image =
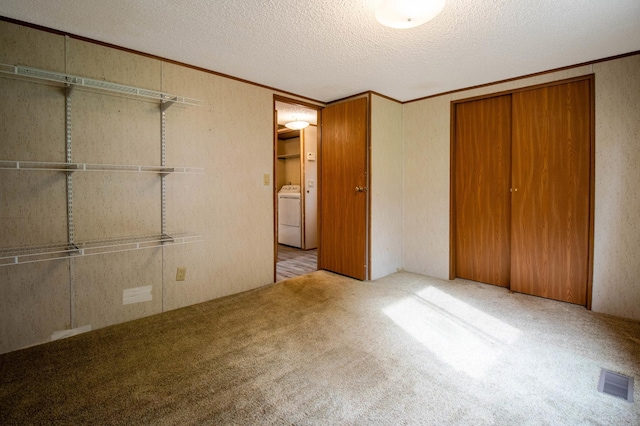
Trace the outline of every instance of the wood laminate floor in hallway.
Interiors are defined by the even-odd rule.
[[[317,270],[317,249],[307,250],[303,250],[284,245],[278,245],[278,261],[276,267],[276,280],[277,282],[297,276],[303,275]]]

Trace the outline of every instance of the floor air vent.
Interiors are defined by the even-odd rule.
[[[630,402],[633,402],[633,378],[616,373],[602,368],[598,387],[598,391],[618,397]]]

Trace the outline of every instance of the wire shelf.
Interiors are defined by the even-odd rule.
[[[77,163],[72,161],[71,154],[71,92],[78,86],[89,89],[159,102],[162,115],[162,133],[164,138],[164,117],[166,109],[172,105],[200,106],[204,103],[199,100],[116,83],[27,67],[0,63],[0,75],[50,82],[66,87],[66,162],[48,162],[0,160],[0,170],[58,171],[67,173],[67,205],[68,243],[0,249],[0,266],[13,265],[135,250],[204,241],[201,235],[178,233],[167,234],[164,224],[164,215],[161,234],[78,242],[75,241],[73,230],[72,199],[72,172],[127,172],[160,174],[164,185],[165,175],[178,173],[187,174],[204,174],[204,168],[190,167],[165,167],[164,139],[162,143],[162,162],[160,166]],[[163,187],[162,200],[164,212],[165,195]]]
[[[58,244],[6,249],[0,249],[0,266],[5,266],[38,262],[77,257],[128,251],[172,245],[176,245],[199,242],[203,241],[203,235],[183,233],[173,233],[175,234],[137,236],[131,237],[96,240],[69,244]]]
[[[203,101],[196,99],[125,85],[101,80],[97,80],[73,75],[17,65],[0,64],[0,73],[46,81],[54,82],[66,85],[78,86],[130,96],[155,100],[162,103],[179,104],[189,106],[203,106]]]
[[[21,161],[0,160],[0,170],[27,170],[31,171],[36,170],[46,171],[81,172],[88,172],[92,171],[97,172],[128,172],[169,174],[173,173],[192,174],[200,174],[204,173],[204,168],[190,167],[173,167],[153,166],[131,165],[96,164],[82,163],[44,162]]]

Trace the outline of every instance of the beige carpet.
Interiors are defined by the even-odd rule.
[[[510,425],[639,425],[639,406],[596,391],[601,367],[640,378],[640,324],[596,315],[581,307],[508,292],[501,288],[458,280],[453,282],[432,279],[401,272],[375,282],[359,282],[321,271],[253,291],[0,356],[0,424],[222,424],[353,425],[357,424]]]

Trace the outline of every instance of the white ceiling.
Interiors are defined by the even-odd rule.
[[[405,30],[382,27],[374,18],[375,0],[256,0],[252,1],[200,0],[161,1],[155,0],[1,0],[0,15],[197,66],[321,101],[330,101],[369,90],[403,101],[640,50],[640,0],[447,0],[443,13],[423,26]]]

